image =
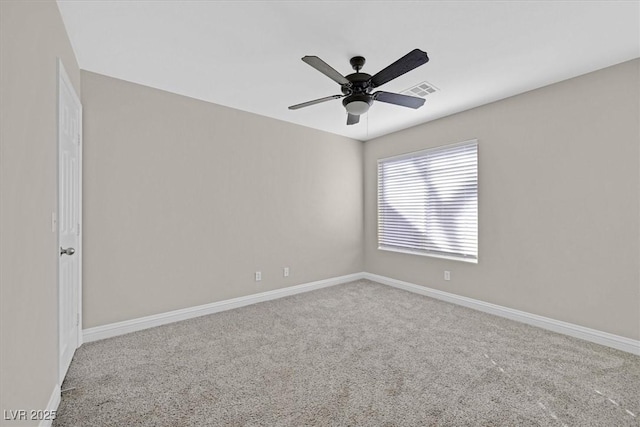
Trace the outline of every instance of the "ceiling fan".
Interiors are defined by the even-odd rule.
[[[381,91],[371,93],[372,90],[428,62],[429,60],[427,53],[418,49],[414,49],[406,55],[372,76],[368,74],[360,72],[365,63],[365,58],[361,56],[356,56],[350,59],[350,64],[356,72],[345,77],[317,56],[304,56],[302,60],[336,82],[341,86],[342,95],[334,95],[290,106],[289,110],[295,110],[335,99],[344,98],[342,102],[348,114],[347,125],[358,124],[360,115],[367,112],[374,100],[416,109],[422,106],[426,100],[417,97]]]

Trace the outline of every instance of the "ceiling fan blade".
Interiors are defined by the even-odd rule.
[[[429,60],[427,53],[418,49],[415,49],[409,53],[371,77],[371,87],[378,87],[412,70],[428,62]]]
[[[351,83],[346,78],[333,68],[317,56],[305,56],[301,59],[303,61],[316,69],[330,78],[336,82],[341,85],[350,85]]]
[[[347,123],[347,125],[351,125],[359,123],[359,115],[348,114]]]
[[[288,109],[293,110],[295,110],[313,105],[328,101],[335,99],[338,99],[343,97],[346,95],[334,95],[326,97],[306,102],[294,105],[288,107]]]
[[[422,98],[405,95],[381,91],[378,91],[373,94],[374,99],[378,101],[402,106],[411,108],[416,109],[420,107],[425,103],[425,99]]]

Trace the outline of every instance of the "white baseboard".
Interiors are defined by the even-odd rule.
[[[60,385],[56,384],[44,411],[45,414],[49,414],[57,410],[61,400],[61,390]],[[42,419],[38,425],[40,427],[49,427],[53,424],[53,419]]]
[[[170,323],[224,311],[249,305],[332,286],[358,280],[364,278],[364,273],[356,273],[348,275],[341,276],[294,286],[207,304],[139,318],[91,328],[83,329],[83,342],[85,343],[103,339],[141,330]]]
[[[477,310],[570,336],[638,355],[640,355],[640,341],[541,316],[422,286],[370,273],[362,272],[318,281],[217,302],[100,326],[83,330],[83,342],[90,342],[141,330],[153,327],[245,306],[349,282],[365,278],[372,281]]]
[[[524,323],[552,331],[631,353],[640,356],[640,341],[592,329],[569,323],[493,304],[474,299],[453,294],[370,273],[364,273],[364,278],[376,282],[448,302]]]

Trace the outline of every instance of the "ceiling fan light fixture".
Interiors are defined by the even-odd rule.
[[[373,100],[371,95],[367,94],[354,94],[348,96],[343,100],[343,104],[349,114],[358,116],[364,114],[368,111],[371,104]]]
[[[363,101],[352,101],[346,105],[346,109],[349,114],[357,115],[361,115],[366,113],[369,109],[370,105],[367,102]]]

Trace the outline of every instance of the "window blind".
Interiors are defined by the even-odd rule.
[[[458,144],[450,145],[380,160],[378,162],[378,248],[429,255],[450,257],[477,262],[478,252],[478,143],[474,140]]]

